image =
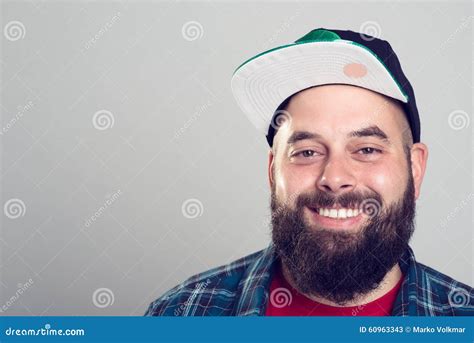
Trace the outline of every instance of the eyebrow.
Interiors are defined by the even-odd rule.
[[[366,127],[356,131],[353,131],[347,136],[352,137],[369,137],[371,136],[376,137],[384,141],[390,145],[390,141],[386,133],[377,126],[373,124],[373,126]]]
[[[370,136],[376,137],[384,141],[390,145],[390,141],[386,133],[377,126],[373,124],[372,126],[366,127],[349,133],[347,137],[372,137]],[[304,131],[295,131],[288,139],[287,144],[290,145],[294,144],[299,141],[306,140],[311,140],[322,139],[322,135],[314,132]]]
[[[307,131],[295,131],[289,138],[287,142],[288,145],[291,145],[297,142],[302,140],[315,139],[320,139],[323,137],[319,134]]]

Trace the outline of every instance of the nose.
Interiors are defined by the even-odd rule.
[[[333,156],[328,158],[322,169],[320,176],[317,181],[317,186],[320,190],[333,193],[335,195],[351,191],[356,187],[356,179],[349,165],[343,156]]]

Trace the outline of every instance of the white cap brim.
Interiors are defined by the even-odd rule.
[[[289,45],[267,51],[247,61],[236,70],[231,81],[232,92],[239,106],[253,124],[266,135],[273,116],[278,107],[285,99],[294,94],[309,87],[328,84],[346,84],[362,87],[377,92],[406,103],[408,99],[383,63],[368,49],[354,42],[342,40],[328,42],[324,41]],[[355,66],[355,72],[351,72],[351,67]]]

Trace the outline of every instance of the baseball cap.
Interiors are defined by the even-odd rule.
[[[280,106],[293,95],[303,90],[314,86],[330,84],[344,84],[357,86],[368,89],[400,101],[411,129],[414,144],[420,141],[420,121],[412,86],[403,72],[398,57],[387,41],[369,35],[348,30],[338,30],[319,28],[313,30],[294,42],[268,50],[248,59],[235,69],[231,82],[232,92],[239,106],[256,128],[266,135],[269,146],[273,145],[273,138],[279,126],[274,125]]]

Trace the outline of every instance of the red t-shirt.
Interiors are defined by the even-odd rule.
[[[270,295],[265,315],[268,316],[388,316],[390,315],[399,290],[403,281],[403,274],[397,284],[391,290],[381,297],[373,301],[366,304],[357,306],[341,307],[332,306],[320,303],[309,298],[300,293],[290,285],[282,275],[281,268],[277,267],[270,288]]]

